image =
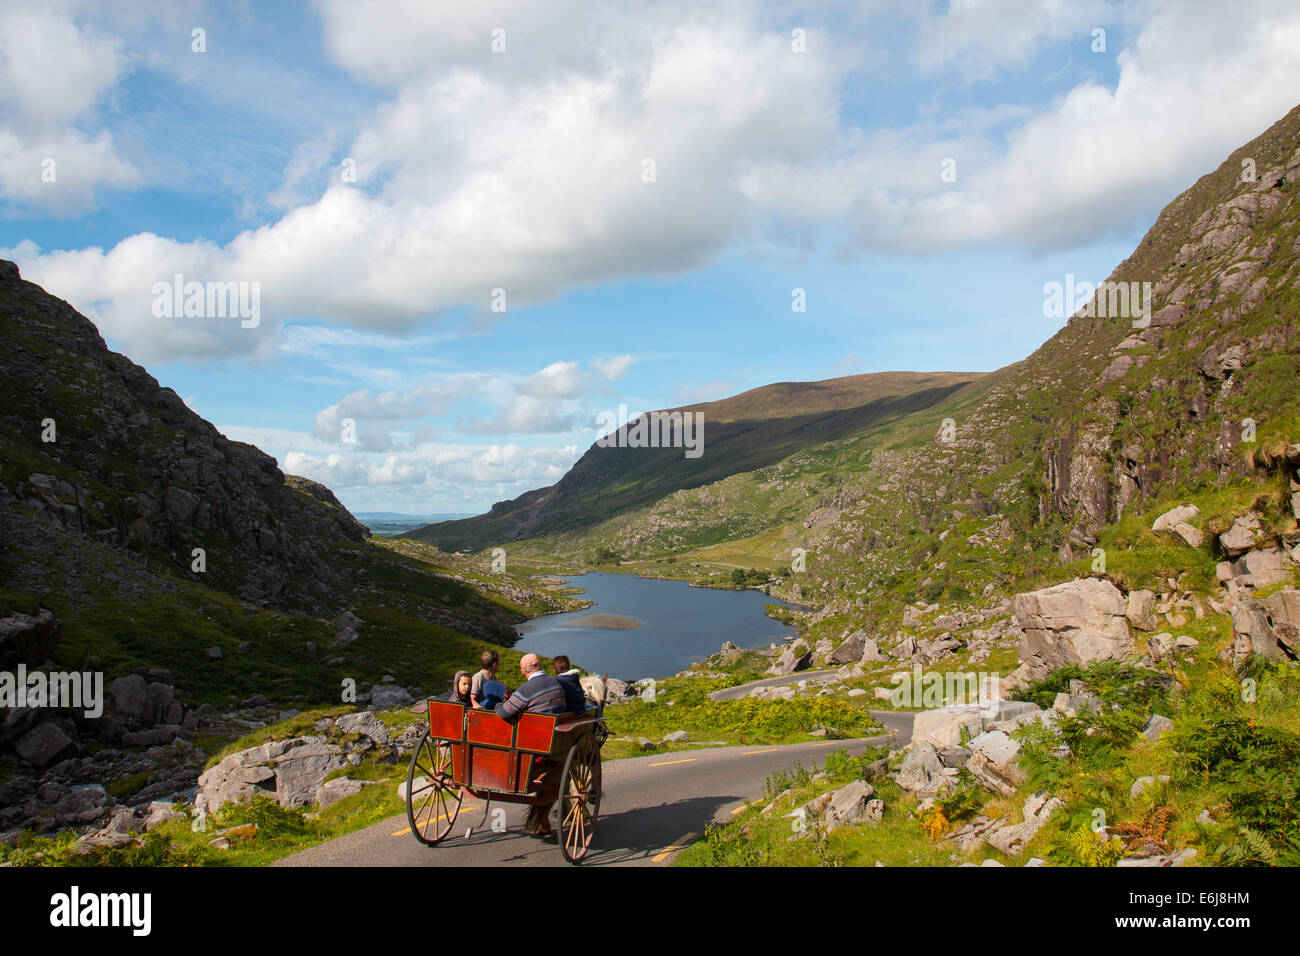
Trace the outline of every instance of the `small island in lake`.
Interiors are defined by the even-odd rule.
[[[598,613],[570,620],[567,624],[591,628],[612,629],[621,630],[638,628],[644,626],[644,622],[632,617],[614,614]]]

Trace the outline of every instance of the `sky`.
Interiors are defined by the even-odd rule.
[[[992,370],[1026,357],[1065,322],[1045,309],[1045,284],[1102,280],[1129,254],[1166,203],[1300,102],[1300,5],[1290,0],[983,0],[778,3],[681,0],[594,3],[409,0],[252,3],[187,0],[0,0],[0,257],[95,321],[110,347],[131,357],[230,438],[257,444],[287,471],[325,482],[353,512],[470,513],[559,479],[598,436],[598,415],[718,399],[765,384],[888,370]]]

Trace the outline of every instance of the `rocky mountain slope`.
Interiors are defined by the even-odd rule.
[[[1262,480],[1278,519],[1290,516],[1290,494],[1281,453],[1300,433],[1300,396],[1294,387],[1300,362],[1300,209],[1295,200],[1300,166],[1300,108],[1239,150],[1168,205],[1130,257],[1118,266],[1108,281],[1150,283],[1154,296],[1148,328],[1125,316],[1076,315],[1034,354],[906,415],[865,425],[781,459],[620,512],[591,528],[575,529],[540,518],[513,551],[590,561],[593,553],[617,554],[640,572],[705,576],[729,567],[757,567],[779,574],[773,593],[820,606],[853,625],[897,623],[907,602],[964,604],[993,591],[1007,596],[1025,576],[1058,574],[1084,557],[1086,571],[1105,530],[1174,496],[1207,493]],[[1226,507],[1211,517],[1214,532],[1224,531],[1238,515]],[[791,568],[802,551],[805,571]]]
[[[0,261],[0,691],[0,829],[48,829],[101,822],[117,801],[134,804],[192,790],[211,748],[304,709],[370,701],[375,708],[403,706],[421,693],[440,693],[455,670],[468,667],[490,645],[513,661],[514,624],[536,614],[580,606],[559,591],[527,580],[527,566],[485,576],[425,544],[373,540],[326,486],[280,472],[274,459],[250,445],[228,440],[130,359],[109,350],[93,325],[67,304],[22,278],[14,263]],[[103,692],[80,707],[14,698],[15,676],[75,673]]]
[[[701,455],[686,456],[681,447],[628,447],[628,436],[635,433],[637,418],[617,428],[613,446],[593,445],[556,485],[532,491],[514,500],[496,503],[489,513],[468,519],[435,523],[409,533],[408,537],[435,544],[446,550],[475,549],[564,530],[585,529],[624,512],[653,503],[678,490],[701,486],[784,459],[792,454],[932,406],[979,379],[978,373],[931,373],[891,372],[858,375],[811,383],[779,383],[758,388],[727,399],[649,413],[703,416]]]

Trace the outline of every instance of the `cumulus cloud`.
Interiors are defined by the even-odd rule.
[[[117,151],[110,132],[79,127],[124,72],[126,61],[118,39],[81,25],[66,13],[37,4],[8,4],[0,37],[0,198],[15,209],[37,209],[58,215],[69,215],[91,207],[96,189],[128,185],[137,181],[137,172]]]
[[[1101,3],[957,2],[915,13],[915,56],[931,75],[979,79],[1029,62],[1037,49],[1077,34],[1085,51],[1091,22],[1103,15],[1129,28],[1109,40],[1119,75],[1113,88],[1088,78],[1046,105],[993,106],[935,122],[924,107],[913,124],[860,127],[840,109],[855,64],[854,43],[809,27],[809,54],[792,53],[788,34],[758,8],[721,4],[712,9],[673,3],[591,7],[569,0],[546,5],[401,3],[383,18],[351,0],[319,0],[326,48],[352,76],[383,91],[384,103],[361,118],[349,151],[359,173],[356,184],[319,176],[341,134],[327,132],[297,148],[275,201],[287,207],[279,218],[220,245],[137,234],[108,249],[44,252],[27,243],[9,251],[28,275],[92,314],[107,335],[140,360],[268,357],[285,317],[311,315],[323,322],[391,335],[460,307],[487,316],[494,289],[504,290],[511,310],[552,300],[574,287],[704,268],[729,247],[806,229],[831,229],[860,249],[928,254],[957,247],[1007,243],[1036,251],[1085,243],[1144,221],[1180,188],[1291,108],[1300,67],[1300,10],[1288,0],[1245,0],[1232,6],[1157,1],[1113,15]],[[152,283],[180,271],[201,281],[259,281],[264,319],[259,329],[154,320],[147,307]],[[91,51],[67,88],[17,94],[65,119],[79,115],[120,73],[113,46],[82,30],[78,49]],[[546,410],[521,400],[546,396],[524,390],[487,423],[545,422]],[[561,370],[535,388],[564,387],[571,373]],[[505,29],[506,52],[492,53],[493,29]],[[956,160],[956,182],[939,179],[946,158]],[[329,182],[313,200],[309,184]]]
[[[623,378],[635,360],[629,353],[605,358],[596,358],[589,363],[602,378],[609,381],[614,381]]]

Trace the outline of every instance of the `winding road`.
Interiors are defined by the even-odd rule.
[[[767,776],[798,762],[811,767],[835,747],[859,754],[868,746],[889,740],[898,747],[910,740],[913,714],[882,711],[873,713],[885,726],[887,732],[873,737],[773,746],[752,745],[677,751],[604,763],[604,796],[595,839],[584,866],[662,866],[703,832],[709,822],[726,822],[748,803],[762,796]],[[452,835],[436,847],[423,846],[410,834],[404,814],[277,861],[276,866],[567,866],[554,836],[539,839],[519,833],[528,808],[494,803],[492,810],[504,810],[505,832],[493,832],[489,821],[480,831],[484,805],[478,800],[465,800]],[[471,825],[476,831],[467,839],[464,831]]]

